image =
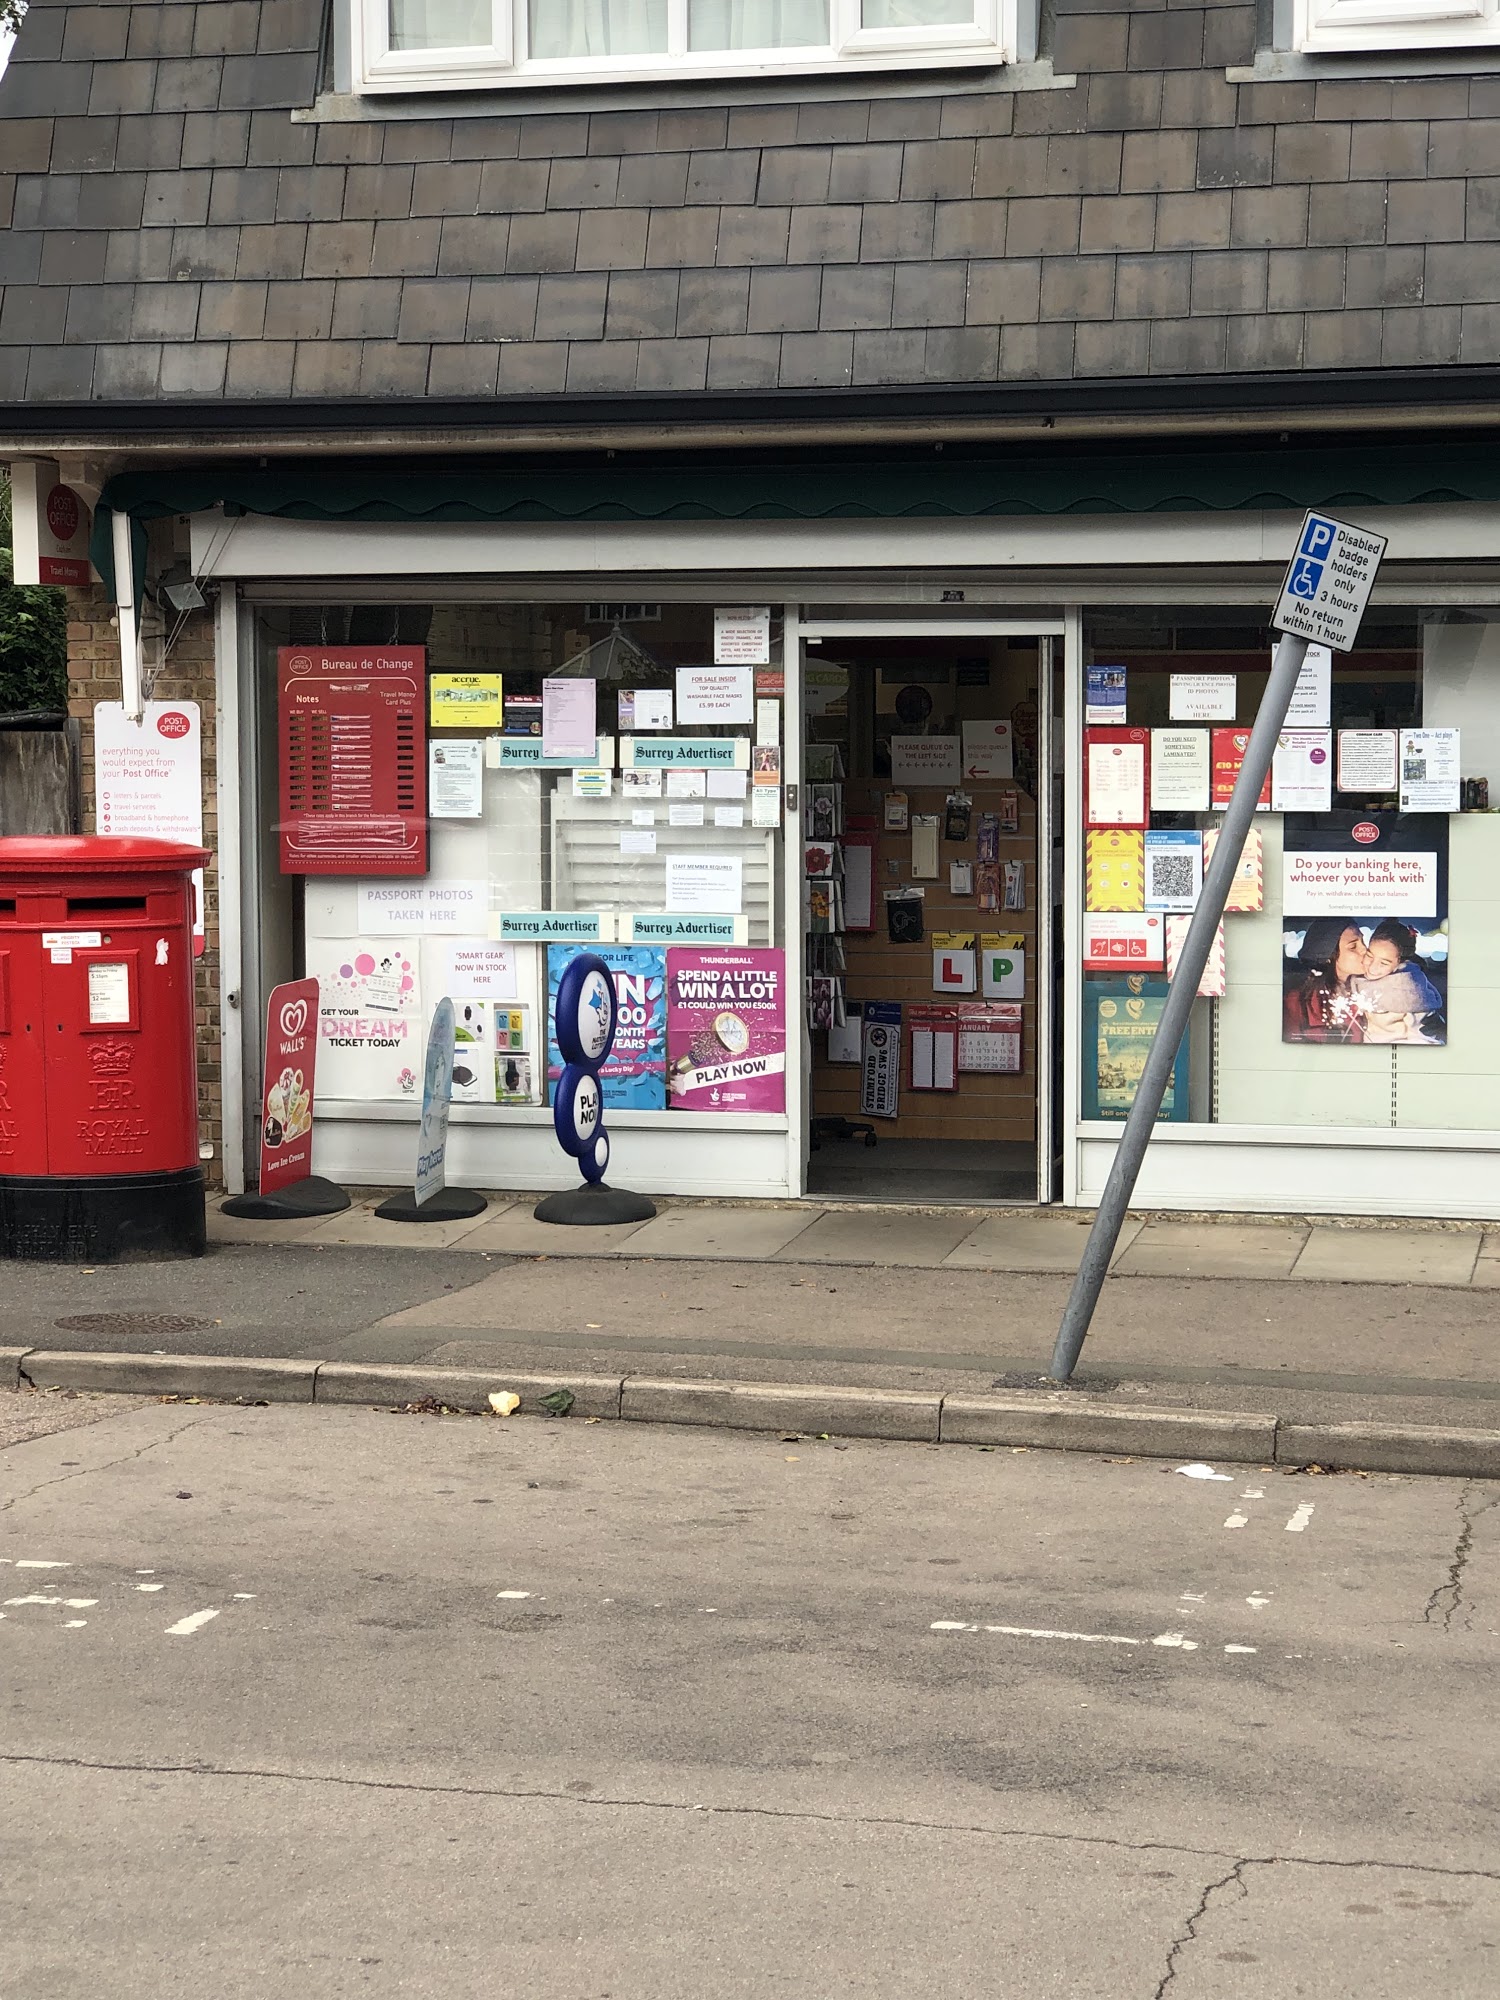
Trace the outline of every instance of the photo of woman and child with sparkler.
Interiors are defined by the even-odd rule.
[[[1319,916],[1285,929],[1283,1040],[1287,1042],[1446,1045],[1447,932],[1424,929],[1394,918],[1376,921]]]

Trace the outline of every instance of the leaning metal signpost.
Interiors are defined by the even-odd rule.
[[[1339,653],[1351,650],[1386,547],[1386,539],[1309,511],[1269,624],[1280,634],[1269,679],[1146,1062],[1120,1138],[1059,1331],[1050,1368],[1051,1380],[1067,1382],[1076,1366],[1119,1235],[1241,855],[1310,642],[1323,643]]]

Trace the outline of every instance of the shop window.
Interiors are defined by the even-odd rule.
[[[1350,655],[1311,652],[1202,986],[1164,1119],[1240,1126],[1490,1128],[1497,1057],[1482,1001],[1495,973],[1484,907],[1500,856],[1500,820],[1488,813],[1488,784],[1500,779],[1500,729],[1491,721],[1485,670],[1500,653],[1500,626],[1479,619],[1373,611]],[[1267,677],[1274,637],[1252,610],[1100,614],[1086,622],[1082,797],[1082,1117],[1110,1123],[1125,1117]]]
[[[352,0],[357,86],[366,91],[515,86],[819,72],[1006,62],[1015,56],[1017,0]]]
[[[757,737],[781,745],[781,616],[745,614],[740,663],[721,664],[712,607],[653,605],[649,630],[590,622],[591,605],[467,605],[290,607],[262,613],[259,644],[260,740],[275,749],[263,772],[265,870],[292,936],[265,940],[267,978],[306,973],[319,979],[318,1103],[340,1111],[420,1100],[423,1040],[437,1000],[451,997],[459,1023],[454,1098],[481,1122],[543,1112],[561,1064],[551,1033],[551,1002],[565,964],[578,950],[599,950],[616,974],[621,1026],[603,1077],[605,1104],[620,1113],[784,1113],[787,1029],[780,758],[756,754]]]

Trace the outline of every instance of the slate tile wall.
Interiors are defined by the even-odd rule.
[[[1339,78],[1234,86],[1223,72],[1253,57],[1256,8],[1057,0],[1052,58],[1077,84],[1064,90],[984,90],[956,75],[947,95],[914,96],[890,79],[859,101],[677,106],[518,117],[497,100],[492,113],[353,123],[293,124],[318,91],[322,0],[34,0],[0,94],[0,400],[63,401],[720,391],[1488,362],[1500,352],[1500,77]]]

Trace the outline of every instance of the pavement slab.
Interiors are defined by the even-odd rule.
[[[778,1262],[924,1267],[940,1265],[974,1228],[974,1216],[968,1212],[930,1213],[869,1210],[828,1210],[777,1254]]]
[[[671,1257],[738,1261],[755,1260],[782,1252],[805,1235],[824,1212],[816,1209],[773,1207],[739,1210],[707,1205],[667,1208],[636,1231],[620,1252],[631,1257]]]
[[[465,1240],[488,1220],[498,1219],[492,1207],[479,1215],[446,1222],[408,1223],[383,1219],[374,1212],[378,1203],[359,1203],[345,1211],[322,1219],[294,1240],[326,1246],[356,1246],[417,1253],[449,1248]]]
[[[536,1221],[533,1211],[534,1203],[521,1201],[497,1215],[482,1218],[465,1240],[468,1250],[521,1256],[592,1257],[619,1248],[648,1225],[638,1223],[572,1226]]]
[[[1294,1277],[1361,1283],[1467,1285],[1471,1279],[1481,1242],[1476,1232],[1374,1231],[1315,1226],[1293,1268]]]
[[[971,1230],[943,1260],[945,1267],[1022,1272],[1076,1272],[1090,1233],[1090,1222],[1074,1218],[1007,1216],[987,1219]],[[1116,1262],[1128,1249],[1143,1225],[1137,1218],[1126,1218],[1115,1249]]]
[[[1288,1278],[1310,1235],[1306,1227],[1248,1224],[1244,1225],[1173,1222],[1157,1218],[1147,1223],[1115,1260],[1112,1268],[1123,1276]]]

